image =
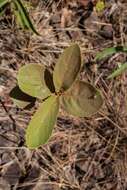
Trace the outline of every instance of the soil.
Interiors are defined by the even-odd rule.
[[[30,32],[21,30],[15,23],[13,17],[9,17],[5,15],[0,18],[0,190],[96,190],[127,190],[127,72],[112,80],[107,80],[107,76],[109,76],[119,63],[123,63],[127,61],[127,54],[119,53],[96,62],[94,60],[97,53],[105,48],[120,45],[127,46],[127,4],[126,0],[105,0],[105,8],[99,12],[96,11],[96,1],[88,0],[73,0],[69,1],[65,0],[35,0],[31,0],[32,5],[29,10],[30,16],[40,36],[35,35]],[[43,64],[47,67],[54,68],[56,60],[65,47],[68,47],[71,42],[77,42],[81,48],[83,64],[80,76],[82,80],[88,81],[95,86],[100,89],[104,99],[104,103],[100,111],[90,118],[76,118],[64,113],[61,109],[52,136],[47,144],[35,150],[29,150],[25,145],[24,135],[27,125],[37,106],[29,110],[20,109],[15,106],[8,94],[16,84],[16,76],[20,67],[25,64],[35,63]]]

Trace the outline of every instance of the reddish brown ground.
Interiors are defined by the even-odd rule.
[[[106,0],[105,9],[101,12],[97,13],[93,4],[91,0],[77,1],[40,0],[40,1],[32,1],[35,7],[30,9],[30,13],[35,25],[41,36],[31,35],[18,29],[13,20],[7,17],[1,17],[0,22],[0,189],[5,190],[27,190],[31,189],[38,190],[127,190],[127,94],[127,77],[126,73],[116,79],[110,80],[105,79],[116,67],[118,63],[127,61],[127,54],[118,53],[99,62],[94,62],[94,58],[97,52],[107,47],[111,47],[115,45],[127,45],[127,1]],[[29,110],[22,110],[17,108],[12,102],[9,96],[10,91],[16,83],[16,75],[18,70],[22,65],[32,63],[41,63],[51,68],[55,63],[56,59],[64,48],[68,46],[72,41],[76,41],[81,47],[83,62],[83,66],[80,77],[82,79],[90,82],[100,89],[104,98],[104,104],[99,113],[88,119],[73,118],[62,111],[59,115],[57,123],[51,138],[47,145],[45,145],[38,149],[33,151],[28,150],[24,144],[24,133],[30,118],[35,109]]]

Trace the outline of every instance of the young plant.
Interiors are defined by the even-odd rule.
[[[97,12],[102,12],[104,10],[105,6],[104,0],[98,0],[95,7]]]
[[[115,47],[112,47],[104,49],[103,51],[98,53],[95,58],[95,61],[98,61],[102,59],[112,55],[119,52],[126,53],[127,53],[127,47],[119,46]],[[118,69],[117,69],[112,72],[107,78],[107,79],[111,79],[116,77],[120,75],[126,71],[127,69],[127,63],[122,64]]]
[[[19,71],[17,76],[19,88],[17,87],[11,91],[10,96],[13,98],[14,102],[24,108],[34,102],[35,100],[28,96],[36,97],[41,100],[40,106],[32,118],[30,122],[26,131],[26,145],[31,149],[39,147],[41,145],[46,143],[51,135],[53,128],[55,124],[60,106],[67,112],[72,115],[80,117],[88,117],[92,115],[97,112],[102,105],[103,102],[102,97],[99,91],[89,83],[78,80],[77,81],[77,77],[81,67],[81,55],[79,46],[77,44],[73,44],[62,53],[56,64],[53,73],[53,77],[51,74],[44,66],[35,64],[31,64],[23,66]]]
[[[9,5],[12,13],[13,12],[15,16],[17,22],[22,28],[31,30],[34,33],[38,35],[38,33],[34,27],[32,23],[30,18],[29,17],[27,10],[23,4],[21,0],[0,0],[0,14],[4,12]]]

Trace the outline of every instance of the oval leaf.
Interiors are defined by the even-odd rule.
[[[18,86],[17,86],[13,88],[10,93],[10,97],[11,97],[15,105],[16,105],[20,108],[24,109],[25,108],[29,108],[33,107],[36,99],[24,93],[20,90]]]
[[[20,18],[21,16],[20,21],[22,21],[22,25],[29,29],[36,34],[39,35],[35,28],[34,27],[31,21],[31,19],[30,19],[26,9],[23,5],[21,1],[19,0],[13,0],[13,2],[16,6],[18,10],[19,14],[18,15]]]
[[[31,96],[36,97],[42,99],[48,98],[47,97],[52,94],[51,93],[47,86],[46,86],[44,78],[45,72],[45,68],[41,65],[34,64],[30,64],[22,67],[19,71],[17,79],[18,79],[18,84],[21,90]]]
[[[41,145],[46,143],[51,135],[53,128],[53,127],[55,124],[57,116],[59,105],[59,100],[57,96],[51,96],[42,103],[37,111],[31,120],[29,124],[28,128],[26,132],[26,143],[28,147],[32,149],[35,148],[39,147]]]
[[[65,93],[63,97],[61,97],[62,105],[62,106],[65,110],[66,111],[71,114],[75,116],[84,117],[88,117],[92,115],[97,112],[102,105],[103,101],[101,96],[98,90],[95,89],[91,84],[84,82],[80,81],[76,81],[72,88]]]
[[[68,89],[72,84],[76,78],[81,66],[81,55],[79,46],[76,44],[73,45],[66,49],[65,50],[62,54],[58,60],[58,61],[55,66],[53,75],[53,79],[56,91],[58,92],[63,90],[64,91]]]

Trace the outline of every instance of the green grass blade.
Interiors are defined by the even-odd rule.
[[[18,8],[16,3],[11,3],[11,7],[16,19],[16,23],[22,27],[20,28],[27,29],[27,25],[26,27],[25,23],[23,19],[20,11],[18,11]]]
[[[0,10],[0,17],[4,15],[4,14],[7,4],[5,4]]]
[[[9,1],[7,0],[0,0],[0,8],[1,8],[6,5]]]
[[[108,79],[111,79],[116,77],[120,75],[127,70],[127,62],[125,63],[121,66],[121,67],[116,70],[110,75],[106,78]]]
[[[31,19],[30,19],[26,9],[23,5],[21,1],[19,0],[13,0],[13,1],[16,5],[18,9],[19,13],[18,17],[19,15],[21,17],[20,20],[22,23],[23,21],[22,25],[25,26],[36,34],[39,35],[39,34],[34,27],[31,21]]]
[[[102,51],[98,53],[97,54],[95,58],[95,61],[98,61],[108,56],[110,56],[115,53],[122,52],[127,52],[127,47],[119,46],[115,47],[113,47],[107,48]]]
[[[124,46],[123,48],[123,52],[127,52],[127,47]]]

